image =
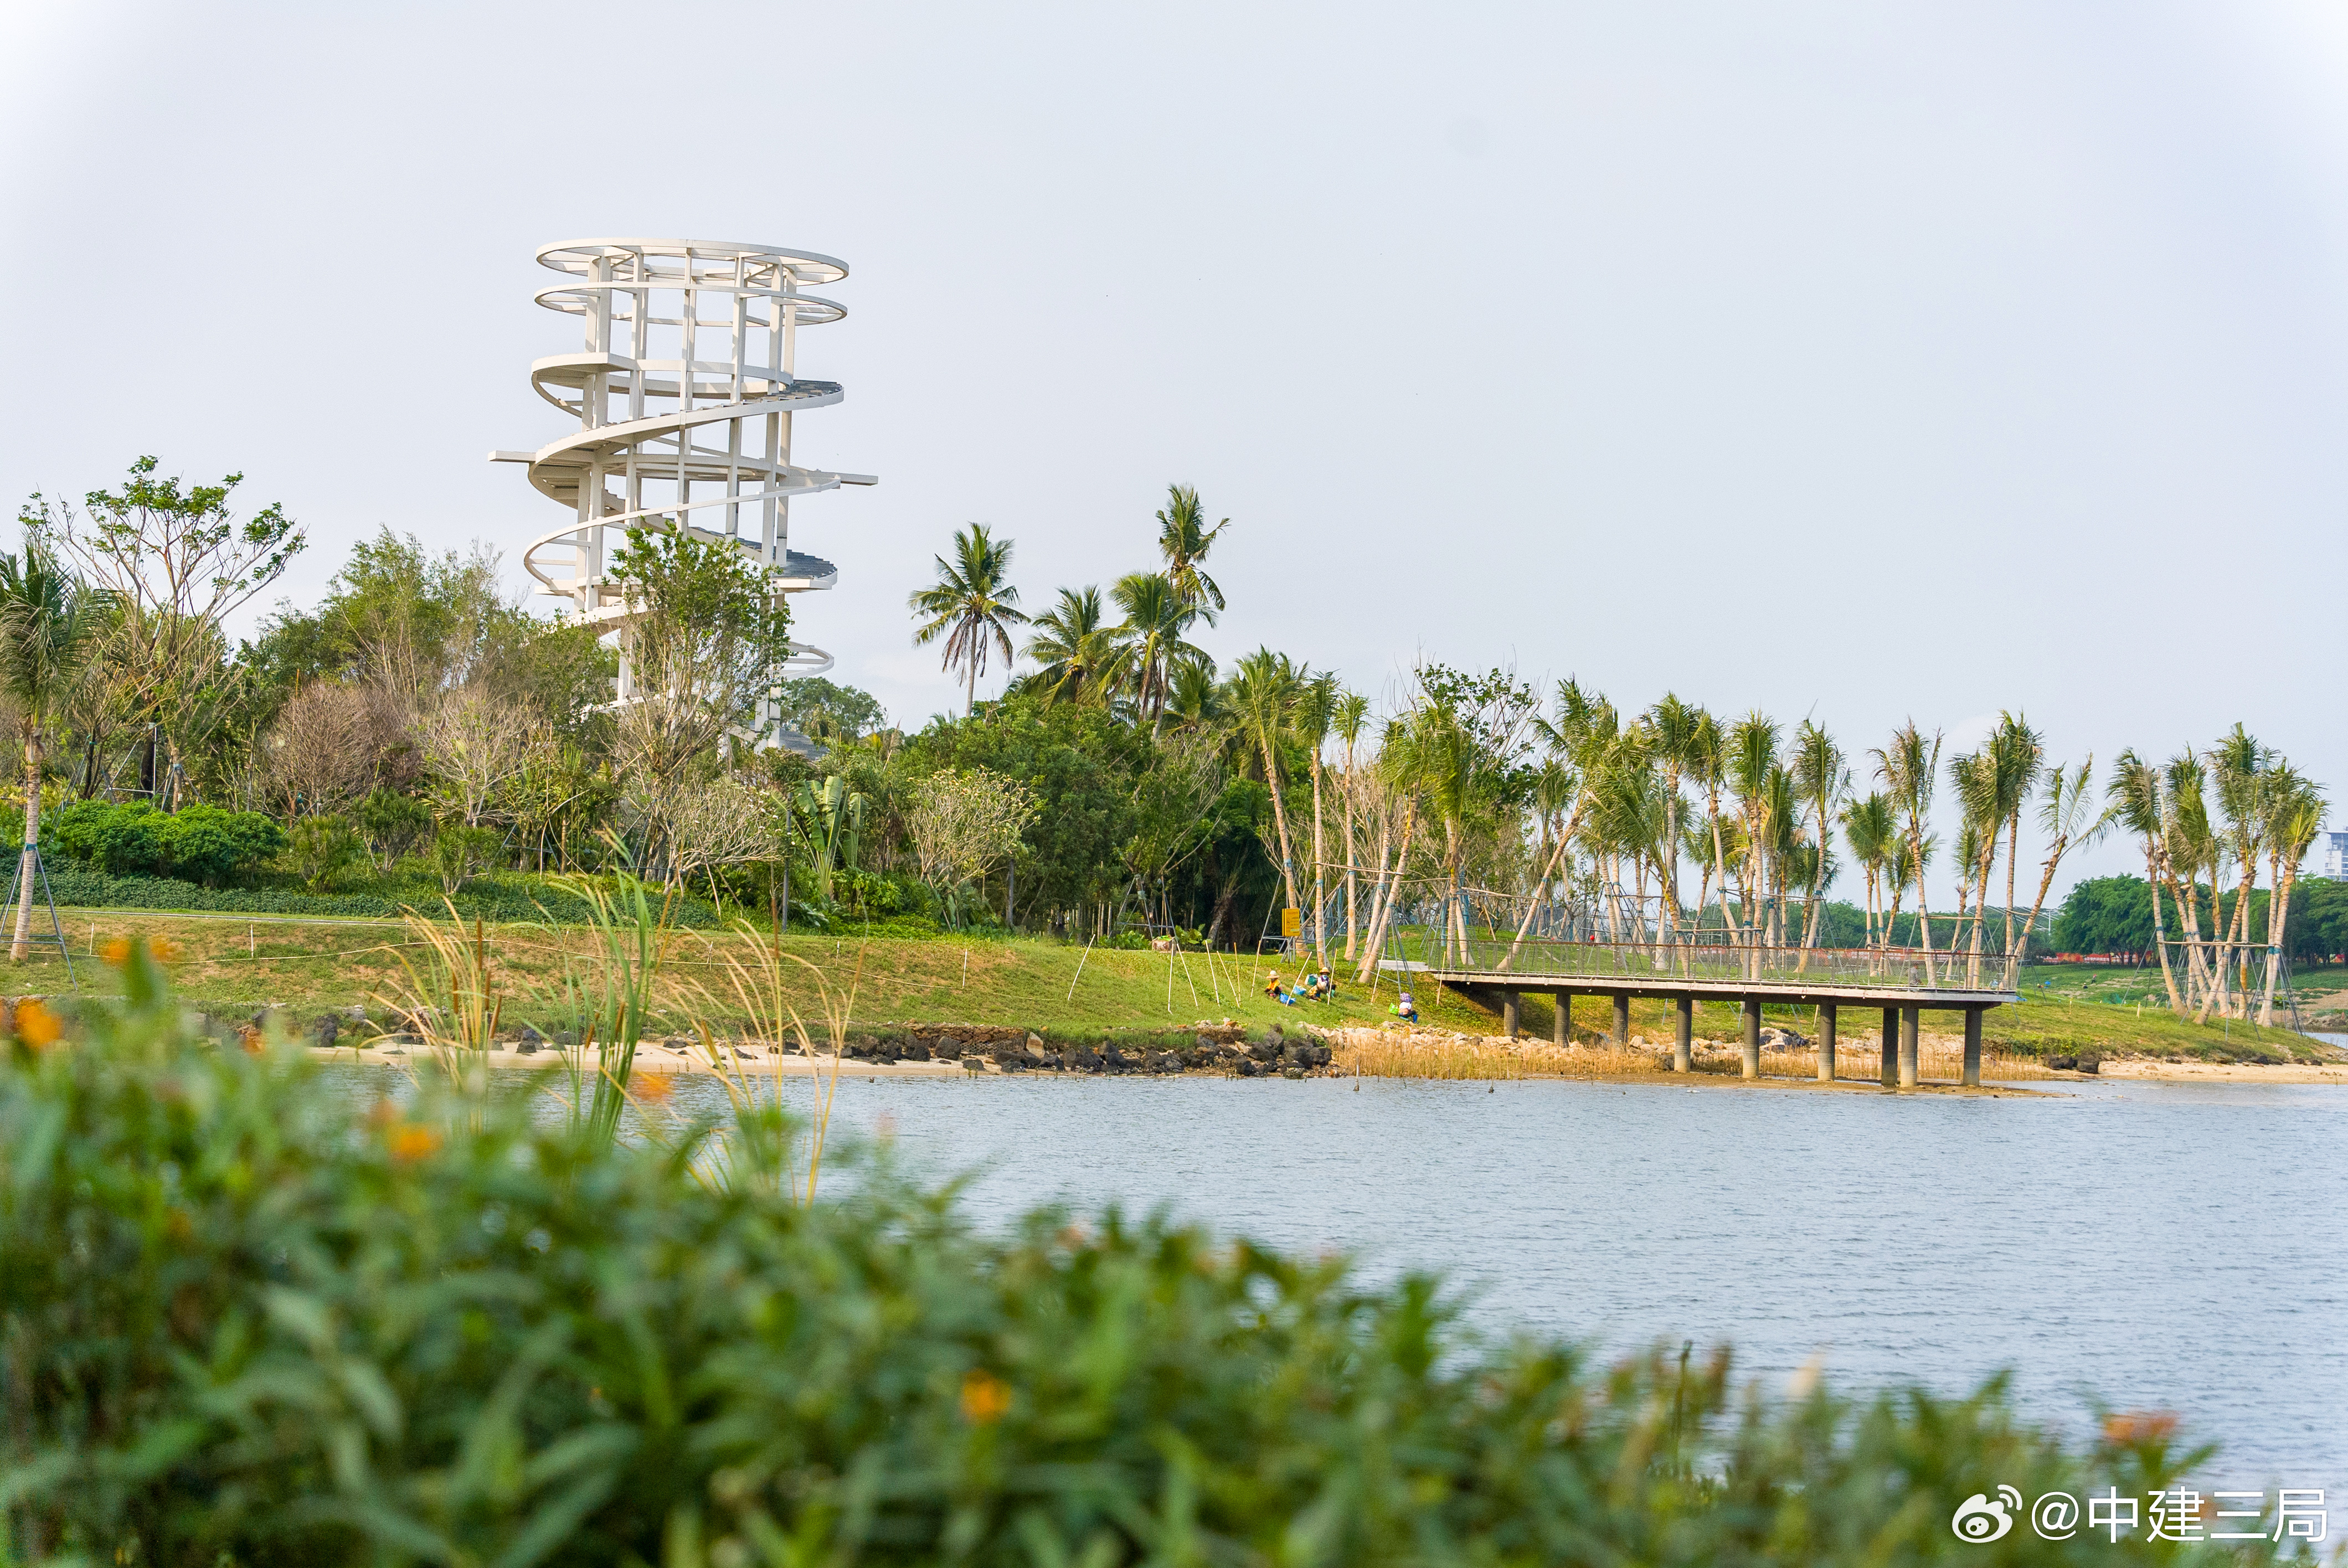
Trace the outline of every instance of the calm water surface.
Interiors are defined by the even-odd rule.
[[[2080,1084],[2053,1094],[1966,1099],[1718,1086],[1403,1082],[1019,1078],[872,1081],[849,1077],[839,1088],[835,1127],[888,1132],[916,1167],[936,1175],[977,1171],[970,1209],[991,1223],[1046,1202],[1152,1208],[1296,1249],[1347,1248],[1379,1273],[1411,1266],[1443,1270],[1471,1299],[1478,1320],[1628,1347],[1656,1339],[1733,1342],[1746,1371],[1779,1380],[1816,1356],[1845,1387],[1912,1380],[1959,1390],[2007,1366],[2034,1413],[2075,1428],[2095,1398],[2118,1408],[2171,1408],[2225,1449],[2212,1483],[2348,1487],[2348,1093],[2334,1086]],[[680,1103],[716,1092],[709,1080],[680,1080]]]

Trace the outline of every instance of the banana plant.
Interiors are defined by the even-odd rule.
[[[833,878],[837,868],[855,866],[860,858],[860,835],[869,796],[851,788],[844,775],[834,774],[800,784],[794,804],[808,847],[819,892],[827,904],[833,901]]]

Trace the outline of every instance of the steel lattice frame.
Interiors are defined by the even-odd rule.
[[[533,390],[579,422],[579,430],[532,452],[492,452],[491,460],[527,463],[532,486],[572,512],[572,520],[529,542],[522,563],[545,593],[570,599],[579,619],[616,631],[622,654],[619,702],[635,699],[626,647],[631,610],[605,576],[607,552],[633,524],[678,524],[704,539],[730,539],[758,562],[775,589],[788,594],[834,587],[838,570],[829,561],[789,548],[789,503],[795,497],[876,481],[873,477],[809,469],[791,463],[793,415],[841,401],[840,385],[795,375],[797,329],[842,319],[844,307],[800,290],[845,279],[846,264],[828,256],[754,244],[634,239],[567,241],[541,247],[536,258],[564,279],[537,292],[537,303],[583,319],[582,352],[539,359],[530,367]],[[794,641],[787,673],[810,676],[832,668],[829,653]],[[780,723],[769,700],[760,705],[760,741],[774,743]]]

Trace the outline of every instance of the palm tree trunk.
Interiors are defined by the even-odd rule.
[[[1365,981],[1375,972],[1381,958],[1386,930],[1392,917],[1400,878],[1406,866],[1417,824],[1417,815],[1415,804],[1406,808],[1399,852],[1390,870],[1385,872],[1374,900],[1372,923],[1365,943],[1355,978]]]
[[[1558,838],[1538,882],[1544,886],[1554,873],[1570,841],[1572,833],[1580,821],[1581,810],[1579,805]],[[1508,952],[1495,967],[1498,970],[1508,969],[1523,946],[1540,907],[1538,899],[1529,900],[1526,913]]]
[[[2013,919],[2013,912],[2017,862],[2020,810],[2018,806],[2009,818],[2007,860],[2008,872],[2004,917],[2005,951],[2009,980],[2018,975],[2019,956],[2014,946],[2015,937]]]
[[[18,886],[18,899],[11,951],[11,962],[22,962],[28,954],[33,897],[36,890],[36,848],[39,833],[41,743],[37,733],[27,727],[25,735],[25,769],[26,802]]]
[[[2177,869],[2172,860],[2168,866],[2172,895],[2179,909],[2181,928],[2186,948],[2186,987],[2180,1014],[2198,1006],[2203,989],[2202,978],[2204,960],[2199,937],[2198,902],[2198,866],[2186,867],[2187,880],[2180,886],[2177,884]]]
[[[1919,901],[1920,935],[1924,962],[1925,982],[1928,987],[1935,984],[1934,961],[1930,920],[1929,894],[1925,879],[1923,832],[1921,822],[1911,816],[1911,848]]]
[[[1348,963],[1354,958],[1357,943],[1357,886],[1354,801],[1354,769],[1349,745],[1344,794],[1343,840],[1345,858],[1344,886],[1345,912],[1345,941],[1343,957]]]
[[[2167,948],[2163,896],[2166,880],[2161,874],[2160,857],[2157,842],[2147,837],[2146,844],[2148,895],[2151,898],[2155,942],[2171,1013],[2182,1013],[2182,1009],[2177,981]]]
[[[1287,823],[1273,745],[1270,736],[1260,737],[1282,859],[1282,873],[1289,907],[1299,907],[1298,890],[1294,871],[1292,842]]]
[[[2290,857],[2278,856],[2271,879],[2271,888],[2266,929],[2267,940],[2267,961],[2259,1020],[2261,1027],[2271,1027],[2278,970],[2281,964],[2282,939],[2287,933],[2287,921],[2291,897],[2296,876],[2296,865],[2288,863]]]
[[[1324,916],[1326,911],[1322,766],[1317,751],[1312,761],[1313,808],[1313,847],[1314,861],[1313,883],[1315,891],[1313,923],[1316,961],[1318,968],[1325,970],[1327,967],[1326,938]]]

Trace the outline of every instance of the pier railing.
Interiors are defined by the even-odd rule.
[[[1496,985],[1511,977],[1529,979],[1588,978],[1593,980],[1673,980],[1779,985],[1831,985],[1929,991],[2013,990],[2017,972],[2007,955],[1900,948],[1830,948],[1678,940],[1636,942],[1514,938],[1513,933],[1469,931],[1466,940],[1429,925],[1398,931],[1389,939],[1387,958],[1393,968],[1488,974]]]

